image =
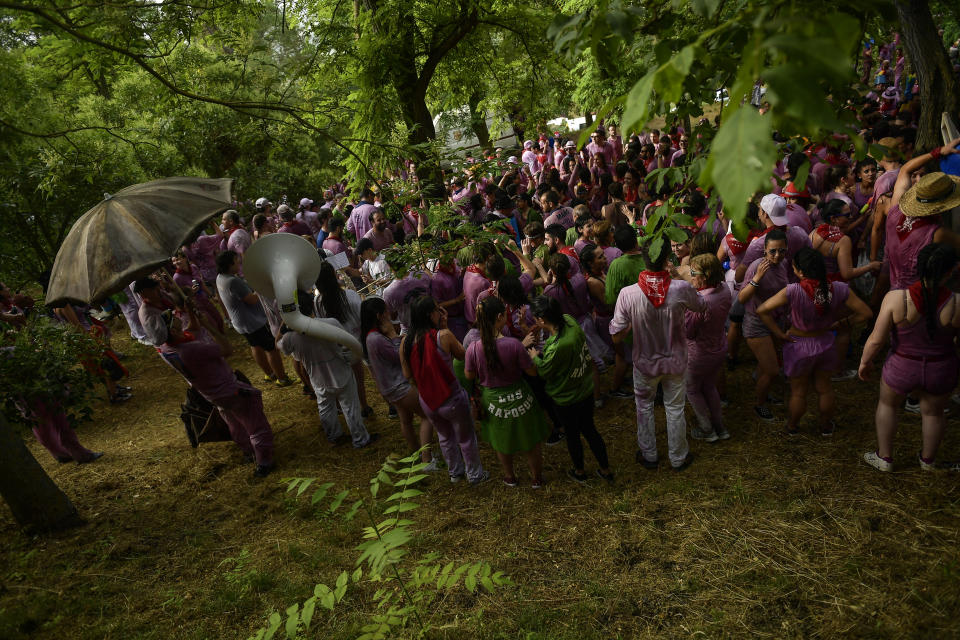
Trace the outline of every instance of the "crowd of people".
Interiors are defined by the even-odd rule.
[[[885,66],[858,108],[863,137],[885,149],[884,155],[856,160],[850,135],[837,134],[818,143],[785,142],[767,191],[756,195],[747,208],[748,235],[736,235],[721,205],[711,206],[701,190],[647,177],[655,169],[684,166],[702,150],[705,120],[689,133],[679,125],[621,136],[616,126],[597,127],[584,147],[558,133],[525,141],[517,156],[497,148],[467,162],[468,169],[444,175],[447,204],[469,225],[486,230],[486,240],[468,242],[457,228],[435,229],[424,206],[391,207],[378,183],[351,197],[340,184],[293,206],[263,198],[224,213],[215,228],[178,252],[169,267],[131,285],[122,310],[135,339],[149,344],[219,411],[259,477],[274,469],[273,436],[257,387],[238,378],[227,362],[230,328],[244,337],[266,383],[300,390],[316,399],[322,431],[333,445],[368,446],[379,438],[364,423],[374,411],[365,391],[368,371],[410,450],[421,449],[426,468],[475,485],[491,478],[477,447],[479,437],[495,451],[503,484],[518,486],[517,456],[525,461],[532,488],[544,484],[542,446],[565,442],[571,459],[570,479],[587,481],[583,439],[595,459],[597,476],[612,483],[607,443],[593,421],[595,409],[632,396],[636,409],[636,463],[655,471],[663,458],[655,433],[655,404],[662,403],[666,416],[666,466],[681,472],[694,460],[687,438],[714,443],[738,435],[725,419],[725,371],[739,366],[744,341],[756,360],[752,404],[737,411],[773,423],[784,378],[789,384],[784,434],[800,434],[811,389],[819,396],[816,433],[829,438],[835,431],[836,381],[870,378],[875,361],[887,343],[876,412],[877,447],[862,458],[877,470],[891,471],[897,413],[903,406],[922,415],[921,469],[933,469],[959,367],[956,339],[960,324],[957,267],[960,239],[943,217],[960,204],[954,140],[923,155],[913,149],[919,110],[915,90]],[[272,233],[291,233],[312,243],[325,260],[314,290],[298,297],[300,312],[348,332],[364,347],[362,360],[337,344],[289,330],[275,302],[253,291],[243,277],[243,255],[253,243]],[[418,242],[430,259],[412,266],[398,259],[394,247]],[[394,176],[416,184],[419,170],[409,160]],[[670,217],[654,215],[663,203],[679,203]],[[110,390],[113,401],[124,401],[130,391]],[[684,412],[688,401],[695,419],[689,429]],[[463,250],[438,252],[432,248],[458,244]],[[436,433],[443,462],[430,449]],[[69,306],[60,316],[84,316]],[[761,91],[754,106],[765,109]]]

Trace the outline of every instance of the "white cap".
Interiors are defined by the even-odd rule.
[[[259,197],[255,202],[255,206],[259,208],[263,207],[267,205],[271,205],[272,207],[272,203],[265,197]]]
[[[760,207],[768,216],[775,226],[784,226],[788,224],[789,220],[785,213],[786,209],[786,202],[783,197],[775,194],[767,194],[761,200]]]
[[[516,156],[509,156],[507,160],[507,164],[517,164],[518,160]]]

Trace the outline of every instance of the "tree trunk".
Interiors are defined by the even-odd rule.
[[[478,140],[481,151],[486,150],[491,148],[490,134],[486,122],[486,113],[482,111],[478,111],[478,107],[481,99],[479,92],[474,91],[469,98],[470,122],[471,129]]]
[[[29,531],[42,532],[69,528],[83,523],[71,501],[49,477],[2,415],[0,415],[0,494],[9,506],[16,521]]]
[[[907,54],[916,73],[920,87],[921,112],[916,141],[917,153],[923,153],[943,143],[940,132],[941,113],[949,111],[955,118],[960,110],[960,92],[936,25],[931,14],[928,0],[897,0],[896,5],[901,24],[901,32]]]

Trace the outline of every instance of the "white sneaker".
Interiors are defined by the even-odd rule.
[[[931,462],[929,463],[923,460],[919,452],[917,458],[921,471],[936,471],[937,467],[935,462]]]
[[[852,369],[848,369],[838,373],[837,375],[831,377],[831,382],[837,382],[850,380],[856,378],[858,374],[857,370]]]
[[[731,435],[725,428],[717,429],[715,427],[715,432],[719,440],[725,440],[730,439]]]
[[[960,404],[960,393],[956,393],[951,396],[951,401],[956,404]]]
[[[866,463],[878,470],[884,472],[891,472],[893,469],[893,463],[879,456],[877,451],[864,453],[863,458]]]
[[[465,478],[465,474],[461,474],[459,475],[450,475],[449,477],[451,485],[452,484],[456,484],[458,483]]]
[[[719,436],[712,429],[709,433],[705,433],[698,428],[695,427],[690,429],[690,437],[695,440],[704,441],[710,443],[715,442],[719,440]]]
[[[480,476],[476,479],[469,482],[470,486],[476,486],[486,482],[490,479],[489,471],[483,470]]]
[[[428,473],[437,472],[441,470],[437,462],[436,458],[433,458],[426,466],[421,469],[421,472]]]
[[[912,402],[908,397],[905,402],[904,408],[907,412],[915,414],[920,414],[920,405],[919,401]]]

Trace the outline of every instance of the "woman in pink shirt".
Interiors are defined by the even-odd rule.
[[[849,327],[867,321],[872,315],[870,309],[842,282],[829,282],[824,257],[813,249],[803,248],[794,257],[792,267],[800,282],[790,284],[764,302],[756,311],[771,332],[783,343],[783,373],[790,379],[791,393],[789,405],[789,418],[786,429],[788,435],[797,435],[799,423],[806,411],[808,390],[812,382],[819,396],[819,419],[821,436],[832,436],[836,427],[832,419],[835,409],[835,395],[830,379],[838,367],[840,358],[835,345],[835,331],[841,326]],[[790,328],[785,332],[771,315],[777,308],[789,306]]]
[[[723,423],[721,407],[721,399],[717,383],[727,351],[725,324],[732,302],[731,293],[724,283],[722,269],[715,255],[705,253],[693,257],[690,262],[690,274],[691,282],[707,305],[703,312],[687,311],[685,315],[685,328],[687,343],[688,360],[685,380],[687,397],[700,425],[691,430],[691,437],[712,442],[730,437]]]

